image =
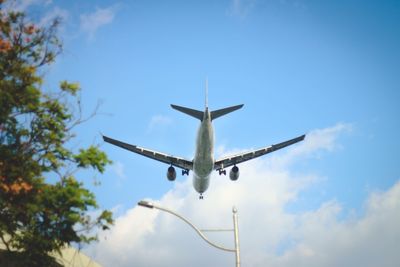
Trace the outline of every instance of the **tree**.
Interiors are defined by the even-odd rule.
[[[79,96],[79,84],[62,81],[58,89],[45,92],[42,87],[45,68],[54,62],[62,47],[56,32],[60,20],[56,19],[49,25],[40,27],[29,21],[24,13],[2,10],[4,0],[0,2],[0,238],[9,252],[18,251],[23,254],[24,266],[48,266],[52,262],[48,252],[58,251],[73,242],[86,243],[96,240],[96,235],[89,233],[95,226],[105,230],[113,223],[111,213],[105,209],[97,217],[89,216],[88,211],[99,209],[94,195],[74,178],[77,171],[86,168],[92,168],[96,172],[103,173],[107,164],[111,163],[106,154],[93,145],[88,148],[74,151],[68,147],[74,137],[73,131],[74,127],[85,121],[82,117]]]

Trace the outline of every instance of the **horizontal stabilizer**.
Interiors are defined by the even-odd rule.
[[[198,119],[202,121],[203,119],[204,112],[188,108],[171,104],[171,106],[172,108],[184,113]]]
[[[211,111],[211,120],[213,120],[217,118],[222,116],[239,109],[243,107],[243,104],[239,105],[233,106],[227,108],[219,109],[220,110]]]

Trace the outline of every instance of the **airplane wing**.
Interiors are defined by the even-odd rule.
[[[302,135],[293,139],[280,143],[248,152],[246,152],[239,154],[219,159],[215,162],[214,167],[215,170],[219,170],[250,160],[261,156],[275,151],[283,148],[298,142],[304,140],[305,136],[306,135]]]
[[[193,162],[182,158],[176,157],[155,151],[148,149],[142,148],[135,145],[131,145],[111,138],[104,136],[103,137],[104,141],[109,143],[120,147],[130,151],[141,155],[167,164],[173,165],[179,168],[181,168],[185,170],[193,170]]]

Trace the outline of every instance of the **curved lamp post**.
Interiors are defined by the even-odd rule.
[[[138,205],[144,207],[152,209],[157,209],[171,214],[177,217],[185,222],[195,230],[202,239],[215,248],[229,252],[234,252],[236,257],[235,256],[236,262],[236,267],[240,267],[240,250],[239,246],[238,227],[238,221],[237,210],[234,206],[232,210],[233,216],[233,223],[234,229],[212,229],[200,230],[188,220],[182,216],[178,214],[173,211],[163,207],[161,207],[153,203],[148,201],[143,200],[138,202]],[[214,243],[209,240],[203,233],[207,231],[234,231],[234,236],[235,248],[233,249],[227,248]]]

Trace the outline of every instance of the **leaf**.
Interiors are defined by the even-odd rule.
[[[62,81],[60,84],[60,86],[61,90],[65,91],[75,96],[80,89],[80,87],[79,83],[70,83],[66,81]]]
[[[107,155],[103,152],[98,149],[98,147],[92,146],[91,146],[87,149],[80,149],[79,152],[81,152],[73,157],[76,161],[79,167],[87,168],[89,166],[97,170],[101,173],[103,173],[106,165],[112,163],[107,157]]]
[[[43,67],[53,62],[61,51],[61,44],[57,35],[58,19],[44,27],[32,24],[24,13],[1,10],[0,15],[0,235],[10,237],[6,244],[21,255],[22,262],[15,266],[53,266],[49,260],[48,252],[54,251],[59,252],[61,248],[74,242],[91,242],[97,239],[90,232],[95,227],[106,230],[113,223],[111,211],[102,211],[100,216],[88,216],[92,211],[98,209],[95,195],[85,187],[83,183],[76,180],[72,174],[85,168],[92,168],[97,172],[104,172],[107,164],[111,163],[106,154],[93,145],[85,149],[71,150],[69,141],[76,136],[70,129],[83,121],[75,112],[81,108],[70,103],[77,103],[77,95],[80,90],[79,83],[62,81],[59,87],[44,91],[41,86],[46,72]],[[81,227],[83,232],[77,231]]]

